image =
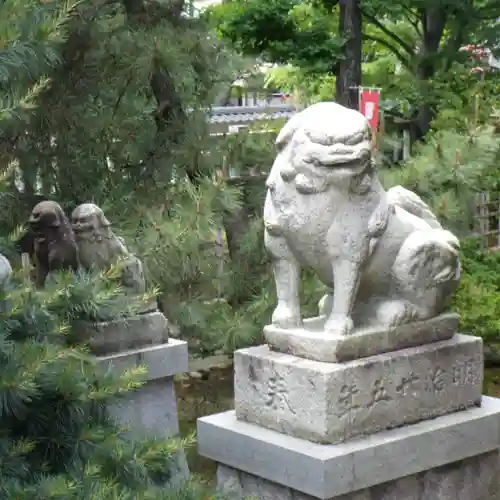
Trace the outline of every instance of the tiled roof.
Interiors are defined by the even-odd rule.
[[[282,118],[289,118],[297,112],[294,107],[290,105],[276,105],[268,107],[231,106],[225,107],[212,107],[209,114],[209,122],[213,124],[222,123],[234,123],[262,121],[270,121]]]

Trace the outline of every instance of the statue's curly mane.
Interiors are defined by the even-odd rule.
[[[285,182],[294,183],[297,190],[303,194],[311,194],[323,192],[330,186],[348,181],[350,191],[357,191],[371,181],[373,166],[371,158],[371,145],[372,133],[368,121],[358,112],[344,108],[334,103],[320,103],[299,113],[290,119],[281,131],[276,140],[277,149],[281,152],[288,148],[290,152],[288,161],[281,163],[279,174]],[[345,119],[339,118],[342,122],[346,121],[349,125],[342,125],[333,111],[337,111],[341,108]],[[324,108],[331,108],[330,119],[325,120]],[[317,119],[321,113],[322,119]]]

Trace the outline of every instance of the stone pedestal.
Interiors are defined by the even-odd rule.
[[[78,321],[73,324],[72,336],[75,341],[87,344],[93,353],[100,356],[118,353],[131,349],[136,349],[154,345],[164,344],[168,341],[169,325],[165,316],[159,311],[150,311],[130,317],[116,319],[112,321],[102,322]]]
[[[186,342],[170,338],[167,343],[148,347],[130,350],[110,355],[97,357],[98,362],[119,373],[142,365],[147,367],[147,381],[142,387],[128,394],[110,409],[111,413],[118,422],[131,430],[132,434],[137,436],[152,435],[160,438],[167,437],[176,437],[179,433],[179,424],[173,375],[188,371],[188,351]],[[178,456],[178,481],[187,478],[189,473],[184,451],[180,450]]]
[[[498,500],[500,496],[498,473],[500,465],[499,453],[500,441],[500,401],[484,397],[482,407],[459,412],[398,429],[383,432],[367,438],[335,445],[322,445],[292,437],[237,420],[233,411],[201,418],[198,425],[199,453],[219,462],[218,479],[219,487],[233,499],[241,499],[243,494],[259,500],[303,500],[324,499],[347,500]]]
[[[427,320],[398,325],[388,329],[375,327],[359,329],[348,335],[324,335],[326,316],[305,319],[301,328],[282,329],[274,325],[269,325],[264,328],[264,334],[266,341],[272,349],[278,351],[308,359],[327,362],[342,362],[394,351],[452,338],[456,332],[460,321],[459,315],[455,313],[446,313]]]
[[[273,351],[265,345],[241,350],[234,354],[236,418],[307,440],[329,444],[431,418],[480,404],[483,378],[483,352],[481,339],[462,335],[455,335],[452,339],[343,363],[326,363],[309,360]]]
[[[235,410],[203,418],[198,421],[198,444],[200,454],[218,462],[218,486],[233,500],[239,500],[249,496],[259,500],[500,500],[499,468],[500,464],[500,400],[481,396],[483,373],[483,352],[481,339],[456,334],[451,339],[340,363],[314,361],[275,351],[263,346],[240,350],[235,355]]]

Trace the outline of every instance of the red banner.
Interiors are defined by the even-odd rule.
[[[360,88],[359,96],[359,100],[360,112],[366,117],[370,124],[372,128],[374,135],[378,132],[379,121],[380,91],[375,89],[366,89]]]

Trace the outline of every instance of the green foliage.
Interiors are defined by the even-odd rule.
[[[404,0],[363,0],[360,4],[363,17],[363,52],[357,55],[363,64],[362,85],[383,88],[383,98],[394,102],[386,111],[412,119],[422,137],[428,133],[430,122],[438,114],[440,119],[434,125],[439,128],[443,123],[463,132],[471,121],[483,122],[491,105],[489,99],[491,93],[498,93],[495,77],[487,77],[481,85],[477,74],[471,74],[470,70],[479,63],[458,49],[462,46],[472,43],[486,44],[492,48],[497,46],[500,34],[497,19],[500,13],[497,3],[493,0],[461,2],[441,2],[437,4],[432,0],[422,0],[417,3]],[[339,1],[307,1],[278,0],[267,2],[238,0],[212,8],[211,16],[221,38],[228,41],[241,52],[261,56],[266,60],[285,65],[288,69],[276,69],[268,80],[286,90],[296,92],[307,103],[333,98],[333,75],[342,56],[343,35],[339,21]],[[474,103],[477,93],[481,101],[488,100],[478,114]]]
[[[153,440],[133,441],[109,419],[106,407],[131,390],[141,385],[143,370],[128,371],[119,377],[103,370],[81,347],[67,347],[67,337],[76,312],[86,309],[85,299],[80,305],[77,299],[95,293],[103,279],[102,275],[73,284],[67,277],[60,277],[67,284],[52,285],[41,291],[24,284],[24,276],[15,276],[7,292],[1,295],[3,308],[0,315],[0,497],[31,499],[88,499],[105,500],[148,498],[190,500],[203,497],[188,485],[177,489],[168,485],[176,469],[175,454],[178,444],[173,441]],[[103,305],[114,300],[118,292],[110,296],[108,286],[100,285],[104,292],[96,295],[94,302]]]
[[[197,187],[187,182],[179,182],[170,187],[168,203],[155,208],[128,203],[118,206],[115,202],[111,207],[124,236],[130,241],[135,241],[134,249],[145,264],[150,282],[160,289],[166,314],[179,328],[181,337],[190,341],[190,347],[196,351],[205,353],[220,349],[231,352],[237,347],[247,345],[260,337],[259,324],[268,319],[269,304],[263,305],[260,294],[266,281],[262,276],[268,272],[267,259],[263,247],[263,227],[260,215],[265,191],[264,178],[260,175],[243,182],[243,186],[225,181],[218,175],[211,178],[200,179]],[[252,134],[247,132],[219,139],[210,152],[219,149],[232,151],[227,157],[227,165],[246,178],[251,171],[258,173],[267,171],[272,161],[273,140],[271,134]],[[236,229],[243,235],[239,245],[238,263],[232,262],[224,242],[226,219],[242,209],[249,210],[249,219]],[[245,296],[243,301],[230,299]]]
[[[335,34],[338,21],[331,11],[318,4],[314,6],[310,3],[293,0],[274,0],[263,2],[259,0],[243,1],[238,0],[215,6],[210,9],[208,16],[211,23],[216,26],[220,37],[230,42],[237,50],[247,54],[258,55],[270,62],[290,63],[316,73],[329,72],[332,66],[332,57],[339,56],[343,40]]]
[[[205,108],[233,76],[232,56],[207,28],[202,20],[186,19],[173,9],[156,2],[136,2],[137,12],[128,11],[129,2],[87,2],[83,0],[76,3],[30,2],[19,7],[15,1],[2,3],[2,19],[16,19],[15,23],[0,29],[0,46],[4,49],[0,55],[0,165],[2,176],[6,181],[2,185],[2,209],[10,216],[2,223],[4,231],[9,231],[23,219],[38,194],[53,197],[68,208],[85,201],[103,202],[128,196],[132,190],[152,204],[162,203],[174,175],[213,170],[214,165],[203,152],[207,146],[208,135]]]
[[[461,331],[482,337],[486,342],[499,343],[500,320],[500,253],[496,251],[483,251],[480,241],[470,238],[461,242],[461,256],[462,274],[459,288],[454,297],[451,308],[461,315]]]
[[[302,104],[307,105],[323,101],[332,100],[335,92],[335,77],[329,74],[319,75],[312,75],[307,71],[295,66],[287,65],[285,66],[279,66],[270,70],[266,75],[266,86],[278,88],[294,95],[294,100]]]
[[[477,194],[486,191],[496,192],[500,189],[499,176],[500,138],[492,134],[492,128],[488,127],[471,134],[462,134],[452,131],[440,131],[429,137],[427,142],[419,146],[414,157],[401,168],[392,168],[381,170],[380,174],[383,184],[387,187],[401,185],[419,194],[428,204],[445,225],[462,236],[468,236],[474,228],[474,219]]]
[[[69,215],[77,203],[95,202],[104,209],[116,232],[125,236],[130,246],[145,263],[150,283],[158,288],[167,305],[166,314],[180,326],[182,335],[202,337],[206,306],[206,302],[224,295],[230,288],[226,278],[230,273],[222,274],[220,249],[215,243],[217,233],[224,230],[225,217],[241,208],[245,202],[238,186],[228,186],[217,177],[230,142],[216,144],[207,124],[207,108],[233,77],[235,57],[218,41],[202,19],[187,19],[175,8],[178,4],[139,0],[132,3],[113,0],[63,5],[58,2],[25,3],[16,18],[17,5],[14,1],[1,4],[16,22],[11,25],[0,22],[0,76],[0,96],[7,101],[15,94],[30,100],[30,112],[12,128],[5,112],[0,112],[0,209],[4,215],[0,223],[0,235],[6,234],[26,220],[31,209],[41,196],[57,200]],[[131,305],[119,295],[105,305],[94,302],[100,293],[111,299],[112,289],[96,289],[82,277],[78,283],[58,283],[75,296],[74,318],[103,320],[121,310],[121,315],[130,312]],[[252,160],[233,155],[233,160],[246,169]],[[24,41],[30,47],[38,47],[35,52],[22,49]],[[250,156],[261,152],[256,144]]]
[[[68,27],[78,15],[82,1],[52,2],[38,5],[34,2],[20,3],[14,0],[7,0],[0,5],[0,18],[12,20],[0,27],[0,109],[0,139],[5,139],[8,135],[19,131],[19,126],[24,125],[34,112],[38,98],[52,83],[45,75],[60,62],[58,48],[68,37]]]

